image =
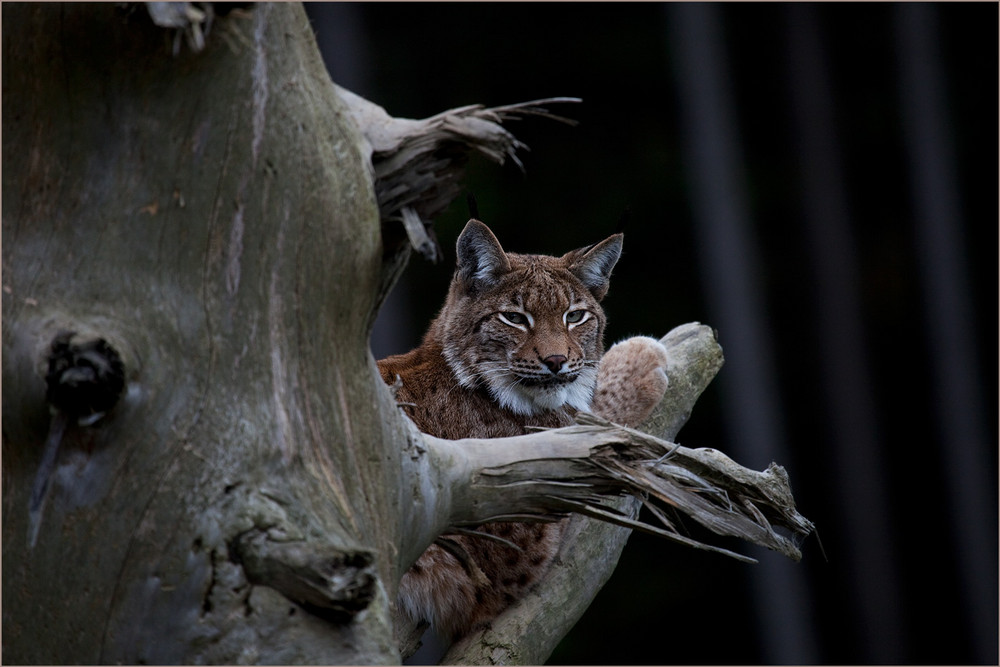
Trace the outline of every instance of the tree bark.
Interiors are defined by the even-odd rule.
[[[174,50],[176,33],[153,25],[144,11],[109,5],[4,4],[3,9],[3,622],[4,658],[11,663],[229,663],[356,664],[398,662],[391,613],[400,575],[439,534],[504,514],[544,518],[573,510],[622,525],[574,519],[552,575],[484,633],[456,646],[446,659],[473,662],[541,662],[576,620],[613,569],[631,526],[685,541],[670,530],[635,523],[636,500],[601,501],[599,495],[652,494],[683,505],[684,484],[718,485],[750,503],[725,531],[767,545],[769,521],[807,534],[780,474],[736,479],[738,466],[604,423],[503,441],[442,441],[419,434],[398,409],[367,348],[370,328],[386,288],[398,274],[403,238],[418,243],[421,229],[459,171],[435,172],[441,155],[455,156],[456,141],[500,160],[518,146],[511,135],[496,128],[505,115],[535,107],[464,108],[421,121],[390,119],[377,129],[365,124],[382,111],[337,89],[327,77],[301,5],[263,3],[215,20],[210,34],[191,33],[200,51]],[[708,327],[689,324],[663,339],[672,351],[671,390],[644,430],[670,440],[722,361]],[[423,135],[395,154],[377,130],[443,128],[450,144],[434,155]],[[427,199],[386,186],[387,173],[407,184],[405,152],[430,158],[414,182],[429,186]],[[382,234],[397,210],[410,231]],[[496,491],[513,474],[527,494]],[[717,518],[717,508],[692,506],[691,513]]]
[[[325,72],[301,6],[264,4],[216,22],[204,52],[171,54],[172,33],[153,26],[141,9],[127,15],[113,5],[3,5],[3,287],[3,628],[5,660],[20,663],[386,663],[398,660],[387,612],[394,590],[396,551],[399,458],[396,408],[379,382],[366,345],[382,266],[377,204],[357,130],[347,117]],[[124,359],[128,389],[116,409],[91,426],[70,425],[63,439],[34,548],[28,548],[28,497],[49,424],[42,367],[51,341],[64,329],[107,340]],[[371,602],[351,617],[308,613],[270,586],[258,586],[278,569],[288,590],[307,573],[352,576]],[[328,589],[306,606],[337,595]]]

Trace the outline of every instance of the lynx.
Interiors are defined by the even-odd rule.
[[[417,349],[377,362],[384,381],[397,386],[397,401],[421,431],[444,438],[520,436],[531,427],[557,427],[571,424],[575,411],[589,411],[631,427],[645,419],[666,391],[666,351],[657,340],[638,336],[613,346],[602,359],[605,316],[600,304],[608,290],[610,276],[621,252],[623,237],[619,233],[593,246],[575,250],[560,257],[506,253],[486,224],[470,219],[457,241],[457,267],[444,305]],[[438,545],[431,545],[402,578],[398,601],[399,612],[412,624],[426,619],[442,637],[451,642],[487,623],[539,581],[556,552],[562,532],[562,523],[491,523],[478,528],[513,544],[517,549],[492,539],[469,536],[449,536],[468,556],[466,564]]]

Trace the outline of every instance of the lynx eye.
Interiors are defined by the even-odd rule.
[[[586,320],[590,314],[585,310],[575,310],[567,312],[564,316],[565,322],[568,324],[578,324]]]
[[[509,311],[511,312],[503,312],[499,313],[500,319],[508,324],[515,326],[521,326],[530,324],[527,315],[523,314],[524,313]]]

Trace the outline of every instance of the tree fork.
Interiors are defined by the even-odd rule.
[[[551,115],[535,103],[490,109],[464,106],[421,121],[394,118],[330,83],[301,6],[263,3],[216,18],[210,36],[189,35],[203,50],[193,53],[139,10],[109,5],[4,4],[3,11],[3,516],[3,631],[5,659],[21,663],[389,663],[399,660],[390,613],[400,575],[439,534],[500,515],[581,511],[622,525],[571,518],[557,563],[539,586],[483,632],[454,647],[445,660],[465,662],[542,662],[610,575],[629,531],[640,503],[634,497],[600,502],[598,494],[647,493],[678,503],[662,472],[706,488],[732,489],[739,520],[762,528],[751,540],[768,539],[768,523],[812,528],[779,500],[788,487],[778,472],[738,474],[730,461],[596,422],[502,442],[442,441],[419,434],[398,410],[368,351],[368,336],[378,305],[407,253],[400,238],[429,253],[428,219],[453,196],[463,156],[441,174],[427,168],[459,146],[502,162],[520,146],[498,123],[516,114]],[[106,347],[120,356],[122,385],[100,419],[81,425],[84,410],[60,408],[66,423],[51,423],[45,375],[66,330],[117,369]],[[710,329],[688,324],[668,334],[670,391],[643,430],[671,441],[722,361]],[[44,517],[32,531],[34,477],[50,465]],[[718,516],[720,503],[691,510]]]

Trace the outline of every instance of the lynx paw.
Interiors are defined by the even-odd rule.
[[[634,428],[647,418],[662,398],[667,388],[668,380],[665,370],[668,362],[667,351],[658,340],[648,337],[637,336],[621,341],[610,348],[601,360],[595,392],[591,407],[594,413],[611,421]]]

